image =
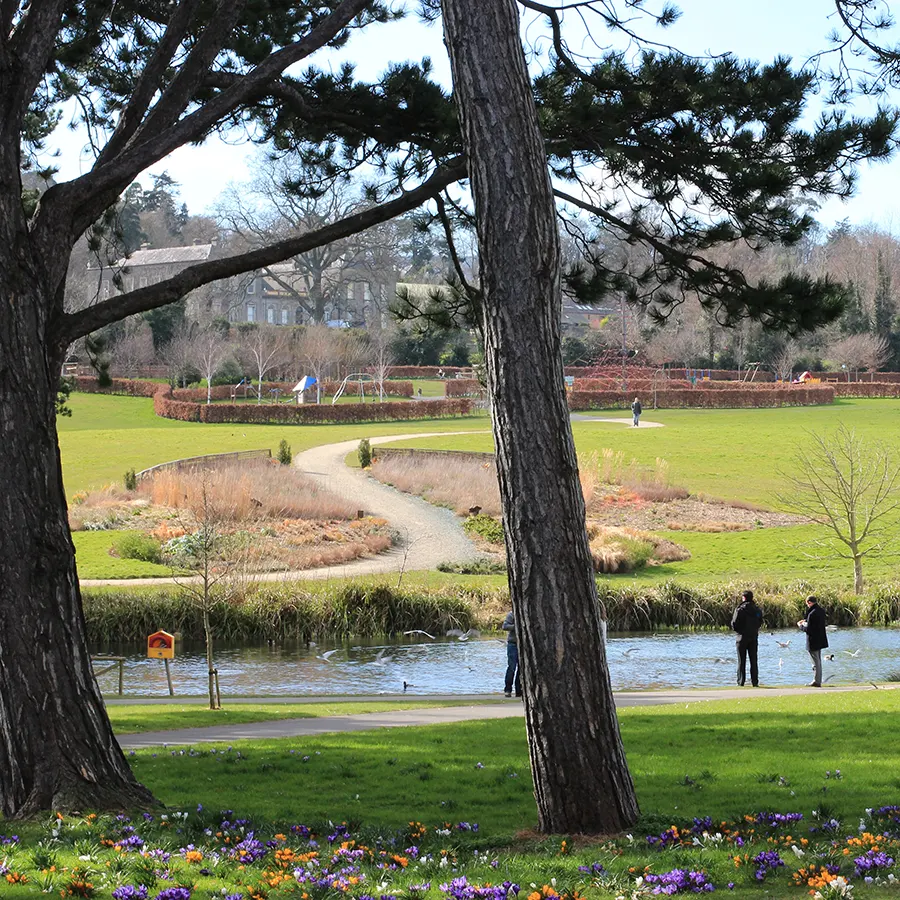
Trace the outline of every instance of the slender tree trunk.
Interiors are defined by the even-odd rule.
[[[602,637],[600,613],[585,527],[585,511],[565,396],[560,341],[561,288],[557,225],[546,160],[519,35],[516,0],[442,0],[444,24],[475,199],[484,293],[485,349],[509,568],[509,577],[524,679],[526,721],[540,828],[547,833],[612,833],[635,822],[638,808],[619,733]]]
[[[5,218],[0,241],[0,434],[0,724],[0,813],[7,817],[25,817],[47,809],[124,808],[154,803],[151,794],[136,782],[115,739],[91,668],[73,549],[68,524],[56,434],[54,402],[64,348],[48,346],[48,317],[55,304],[46,298],[45,266],[32,258],[25,235],[9,235],[10,216]]]
[[[218,708],[215,689],[214,671],[213,638],[210,619],[209,615],[208,598],[205,598],[202,612],[202,616],[205,638],[206,654],[208,669],[208,688],[210,709],[214,710]]]

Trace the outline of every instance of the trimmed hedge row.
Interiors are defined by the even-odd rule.
[[[455,379],[449,380],[445,383],[445,395],[448,397],[482,397],[485,393],[485,387],[476,379]]]
[[[110,386],[101,388],[95,376],[75,376],[73,380],[73,389],[79,392],[105,394],[111,394],[144,397],[153,397],[158,391],[166,389],[166,385],[154,382],[117,378],[113,378]]]
[[[829,385],[835,392],[835,396],[853,398],[895,398],[900,397],[900,383],[876,382],[854,382],[850,383],[837,383]]]
[[[422,378],[435,379],[440,377],[439,372],[443,373],[444,377],[453,377],[459,372],[465,371],[470,372],[472,367],[438,366],[401,366],[391,366],[389,377],[402,379],[407,378]]]
[[[280,424],[342,423],[359,422],[397,421],[469,415],[473,412],[473,402],[467,399],[445,400],[426,400],[406,404],[388,403],[300,405],[288,404],[237,404],[219,403],[210,405],[174,400],[161,393],[153,397],[157,415],[168,418],[209,423]]]
[[[833,402],[835,393],[832,385],[809,387],[790,387],[763,391],[747,390],[731,390],[725,391],[698,389],[676,390],[657,390],[655,394],[657,408],[752,408],[817,405]],[[573,391],[568,394],[569,408],[573,410],[608,409],[629,408],[635,391],[625,392],[619,391]]]

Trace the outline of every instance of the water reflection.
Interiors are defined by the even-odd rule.
[[[235,696],[266,695],[373,695],[402,692],[405,680],[408,695],[500,693],[507,659],[503,640],[484,637],[463,642],[453,639],[419,640],[405,638],[401,641],[373,643],[353,641],[341,645],[224,646],[215,649],[223,694]],[[674,632],[665,634],[612,634],[607,643],[612,684],[616,690],[732,686],[735,680],[734,640],[731,634]],[[900,675],[900,629],[855,628],[829,633],[830,653],[835,659],[825,661],[825,678],[833,683],[885,682],[892,674]],[[803,635],[793,629],[760,635],[759,666],[762,686],[802,685],[810,680],[811,669]],[[146,659],[141,647],[108,645],[93,648],[93,653],[125,656],[125,695],[167,695],[163,662]],[[206,664],[202,644],[180,644],[172,669],[177,695],[203,694],[206,689]],[[115,674],[99,676],[103,691],[115,691]],[[777,642],[791,642],[782,648]]]

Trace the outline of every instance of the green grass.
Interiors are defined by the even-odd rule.
[[[88,531],[74,532],[72,536],[76,552],[76,559],[80,577],[87,579],[107,579],[169,577],[173,574],[171,568],[164,565],[132,559],[125,559],[110,555],[110,548],[125,535],[140,533],[128,530],[111,530],[109,531]]]
[[[369,436],[441,431],[462,431],[489,428],[486,416],[404,422],[328,425],[271,426],[249,425],[210,425],[169,420],[155,416],[151,399],[74,393],[71,398],[72,417],[60,419],[58,425],[66,495],[122,480],[123,473],[132,468],[138,471],[160,463],[186,457],[239,450],[269,448],[275,452],[281,439],[287,439],[294,453],[323,444]]]
[[[211,710],[200,704],[162,704],[108,705],[107,710],[115,732],[122,735],[187,728],[212,727],[279,720],[343,715],[347,716],[396,710],[432,708],[480,704],[476,701],[463,700],[455,701],[404,700],[400,701],[346,701],[327,703],[314,702],[289,704],[251,703],[231,704],[220,710]]]
[[[833,430],[842,423],[863,436],[891,443],[900,432],[900,400],[843,400],[827,406],[748,410],[645,410],[645,419],[666,425],[662,428],[629,428],[613,423],[573,421],[573,431],[580,456],[607,448],[624,451],[627,458],[652,467],[658,457],[669,462],[672,482],[712,497],[773,505],[781,483],[778,469],[790,469],[794,452],[810,431],[819,432]],[[457,437],[421,439],[403,442],[397,446],[485,451],[494,449],[490,434]],[[584,414],[600,417],[630,418],[620,411],[598,411]]]
[[[141,750],[132,761],[137,774],[164,802],[190,807],[197,803],[235,809],[271,820],[301,817],[359,821],[379,827],[398,827],[413,818],[427,823],[442,819],[477,821],[490,835],[510,834],[536,824],[523,719],[508,719],[233,744],[244,759],[236,766],[211,757],[172,757]],[[870,691],[767,698],[619,710],[622,734],[645,820],[684,821],[696,815],[731,819],[763,809],[806,812],[824,803],[838,819],[857,817],[868,807],[900,802],[900,743],[896,742],[894,722],[900,711],[900,691]],[[843,779],[826,781],[824,772],[841,769]]]

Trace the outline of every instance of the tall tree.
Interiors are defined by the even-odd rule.
[[[560,339],[561,273],[556,211],[538,119],[519,36],[519,14],[515,0],[443,0],[444,24],[475,202],[482,274],[483,331],[512,600],[521,659],[530,754],[541,830],[554,833],[616,832],[635,822],[639,810],[618,729],[585,521],[585,510],[565,395]]]

